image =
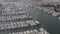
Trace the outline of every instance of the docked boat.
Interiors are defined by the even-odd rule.
[[[24,27],[37,25],[41,23],[36,20],[33,20],[31,15],[24,13],[26,12],[21,9],[23,8],[15,7],[6,7],[6,8],[2,6],[4,8],[2,9],[1,7],[2,12],[1,10],[0,21],[0,30],[12,29]]]
[[[60,17],[57,18],[60,19]]]
[[[15,32],[9,33],[10,34],[51,34],[47,32],[44,28],[39,28],[41,29],[36,30],[38,29],[35,29],[31,30],[33,29],[24,31]]]

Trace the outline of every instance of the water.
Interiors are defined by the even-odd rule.
[[[55,17],[46,13],[43,13],[41,10],[35,9],[30,8],[28,11],[30,11],[28,13],[32,15],[34,19],[35,19],[41,22],[42,25],[44,25],[44,27],[49,33],[54,34],[58,34],[56,33],[60,34],[60,28],[59,23],[60,25],[60,20],[58,19],[56,18],[58,17]]]
[[[42,25],[44,25],[44,27],[49,33],[54,34],[58,34],[56,33],[60,34],[60,20],[58,18],[51,15],[47,13],[43,13],[41,10],[29,7],[21,7],[25,10],[23,11],[26,11],[26,13],[31,14],[33,18],[41,22]],[[24,6],[25,6],[25,5],[24,4]]]
[[[59,19],[57,19],[57,17],[54,17],[55,16],[49,15],[49,14],[45,13],[42,12],[41,10],[38,9],[32,8],[31,7],[27,7],[25,3],[34,2],[31,0],[31,1],[26,1],[26,0],[23,1],[17,2],[16,5],[20,6],[21,8],[23,8],[24,11],[26,11],[26,13],[30,14],[30,15],[32,15],[32,16],[34,19],[40,21],[42,27],[43,24],[45,29],[51,34],[57,34],[57,33],[60,34],[60,20]],[[8,34],[9,32],[12,32],[13,31],[16,32],[16,31],[20,31],[16,29],[16,30],[13,30],[11,31],[11,30],[8,30],[8,31],[5,30],[0,32],[0,34]],[[22,2],[24,2],[22,3]],[[24,3],[24,4],[23,4]],[[4,33],[3,32],[4,32]],[[7,32],[8,32],[8,33]]]

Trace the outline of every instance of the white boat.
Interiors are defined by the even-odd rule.
[[[60,17],[57,18],[60,19]]]
[[[24,13],[26,12],[21,9],[23,8],[15,7],[17,6],[11,7],[13,5],[9,6],[10,4],[9,5],[7,3],[6,5],[4,6],[1,7],[4,7],[4,8],[5,9],[1,9],[3,10],[0,17],[0,22],[3,22],[1,24],[5,23],[5,24],[0,26],[1,27],[0,30],[11,29],[19,28],[23,27],[32,26],[40,24],[41,23],[36,20],[33,20],[31,15]],[[5,7],[6,6],[7,5],[8,6],[6,7]],[[29,26],[29,24],[30,24],[30,25]]]

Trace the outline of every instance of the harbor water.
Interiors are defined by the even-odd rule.
[[[18,4],[18,6],[21,6],[22,7],[24,11],[27,11],[25,12],[31,15],[32,15],[33,18],[39,21],[40,21],[42,28],[43,27],[51,34],[60,34],[60,20],[58,18],[51,15],[47,13],[45,13],[41,10],[35,8],[27,7],[25,3],[25,5],[22,4],[22,6]],[[42,26],[42,25],[43,25],[44,26]]]
[[[38,20],[39,21],[40,21],[42,27],[43,27],[50,33],[53,34],[58,34],[56,33],[60,34],[60,27],[59,23],[60,25],[60,20],[58,18],[51,15],[47,13],[43,13],[42,11],[37,9],[29,8],[29,11],[28,9],[26,10],[30,12],[27,12],[32,15],[34,19]],[[43,26],[42,26],[42,25],[43,25]]]
[[[40,21],[41,24],[40,25],[44,28],[51,34],[60,34],[60,20],[58,18],[51,15],[47,13],[41,12],[43,11],[35,8],[27,7],[27,5],[22,3],[22,0],[20,4],[20,2],[17,2],[16,5],[20,7],[25,11],[27,12],[25,13],[32,15],[33,18],[39,21]],[[1,31],[0,30],[0,34],[8,34],[8,33],[13,31],[16,32],[20,30],[15,29],[17,30],[14,30],[10,31],[12,30],[5,31],[7,30]],[[27,0],[26,3],[28,3]],[[31,0],[30,2],[32,2]],[[26,27],[26,29],[27,29],[27,28]]]

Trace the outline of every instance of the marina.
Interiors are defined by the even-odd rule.
[[[47,6],[44,7],[41,7],[38,5],[38,8],[37,8],[37,6],[35,5],[36,7],[31,7],[26,5],[30,5],[30,3],[33,3],[33,2],[35,3],[36,1],[39,5],[40,3],[37,2],[41,2],[41,0],[20,0],[19,2],[16,2],[16,4],[18,8],[21,8],[18,10],[19,11],[19,14],[16,12],[16,15],[15,12],[11,8],[12,11],[11,12],[9,12],[10,9],[9,8],[11,7],[10,7],[6,9],[7,10],[7,9],[9,9],[8,11],[5,13],[5,10],[3,10],[4,12],[0,12],[0,15],[2,19],[1,19],[0,22],[4,27],[2,27],[2,29],[5,28],[4,30],[0,30],[0,34],[19,34],[20,31],[20,34],[35,34],[35,32],[34,33],[30,33],[29,30],[35,30],[36,27],[36,30],[38,29],[38,32],[36,32],[38,34],[39,33],[39,34],[45,34],[45,33],[39,33],[40,31],[39,31],[39,28],[42,26],[42,29],[46,30],[47,32],[49,32],[49,34],[60,34],[60,20],[56,18],[59,18],[59,16],[57,16],[59,14],[54,11],[54,7],[51,7],[51,8],[49,7],[49,8],[47,8]],[[31,20],[34,21],[34,22],[36,21],[39,22],[41,24],[35,25],[35,22],[34,25],[32,25],[33,23],[29,23],[29,24],[25,23],[26,21],[31,21]],[[26,20],[25,17],[23,17],[23,16],[26,16],[27,17],[26,15],[28,14],[30,17],[27,18]],[[25,13],[23,14],[22,13],[20,14],[20,11],[24,11]],[[20,19],[21,17],[19,18],[19,16],[22,16],[23,17],[23,19]],[[5,5],[3,5],[6,8],[8,5],[6,6],[6,4],[4,3],[3,4],[5,4]],[[5,25],[10,25],[7,28],[5,28],[6,26]],[[12,4],[12,2],[10,3],[13,5],[15,4],[15,2],[13,2],[14,4]],[[6,20],[1,20],[5,18]],[[20,24],[24,24],[24,25],[20,25]],[[42,8],[43,10],[40,9]],[[11,6],[10,4],[9,6]],[[13,8],[14,6],[12,6]],[[46,9],[45,11],[44,9]],[[52,8],[53,10],[51,10]],[[10,16],[12,16],[12,18]],[[56,15],[57,17],[55,17]],[[5,17],[7,17],[6,19]],[[13,18],[14,16],[15,18]],[[21,21],[22,23],[20,23]],[[25,26],[27,26],[26,28]],[[28,33],[26,33],[27,31]],[[48,10],[48,9],[50,9]],[[55,13],[53,14],[53,13]],[[55,15],[55,14],[57,14]],[[11,19],[13,19],[11,20]],[[28,26],[28,25],[30,25]],[[47,1],[47,0],[46,1]],[[45,3],[45,2],[44,2]],[[19,6],[19,7],[18,6]],[[4,8],[3,8],[4,9]],[[39,9],[38,8],[39,8]],[[21,10],[20,10],[21,9]],[[23,9],[23,10],[22,9]],[[51,12],[50,12],[51,11]],[[2,14],[1,14],[2,13]],[[5,14],[4,14],[5,13]],[[22,16],[23,15],[23,16]],[[18,18],[17,17],[18,17]],[[9,18],[9,19],[8,19]],[[36,23],[37,24],[37,23]],[[13,26],[14,25],[14,26]],[[43,26],[42,25],[43,25]],[[17,27],[17,28],[16,28]],[[11,28],[11,29],[10,29]]]
[[[0,17],[0,23],[1,21],[0,26],[0,30],[2,30],[13,29],[23,27],[32,26],[40,24],[41,23],[36,20],[33,20],[31,15],[30,17],[30,15],[25,13],[26,12],[22,10],[22,8],[15,7],[17,8],[13,7],[10,6],[10,7],[7,7],[4,9],[1,8],[2,10]],[[2,7],[4,8],[3,5]],[[9,4],[7,5],[9,6]]]

